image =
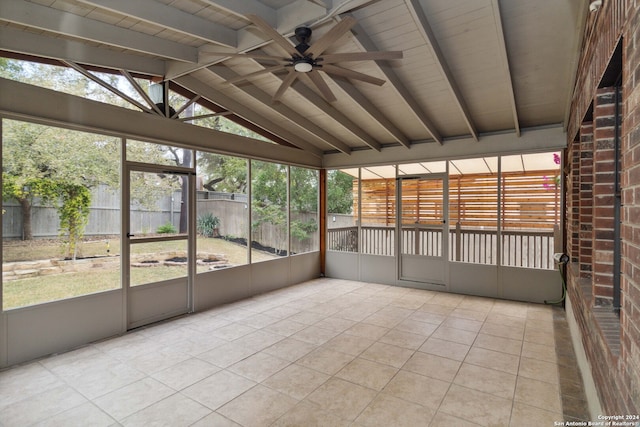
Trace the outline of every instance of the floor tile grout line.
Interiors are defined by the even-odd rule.
[[[399,321],[394,323],[391,328],[387,328],[386,334],[392,331],[401,331],[401,329],[396,329],[399,325],[421,310],[424,305],[429,304],[436,305],[438,301],[431,301],[435,296],[440,294],[431,295],[421,306],[416,308],[403,306],[400,303],[396,304],[393,303],[399,300],[408,297],[408,291],[401,294],[397,293],[388,293],[388,295],[384,295],[385,291],[393,289],[386,286],[371,293],[363,299],[371,299],[370,303],[375,304],[376,310],[371,312],[368,316],[359,320],[354,320],[353,326],[359,324],[367,324],[366,319],[376,314],[380,313],[384,310],[390,308],[401,310],[407,310],[406,315]],[[433,338],[433,334],[440,328],[447,319],[458,319],[481,322],[481,326],[479,330],[473,332],[475,335],[473,341],[468,344],[452,340],[450,342],[462,344],[468,347],[467,351],[463,360],[459,361],[456,360],[459,364],[453,377],[448,383],[447,389],[434,412],[433,413],[435,417],[443,403],[457,376],[460,372],[461,367],[467,362],[469,351],[473,348],[483,348],[476,345],[482,331],[482,327],[489,323],[488,318],[493,311],[493,307],[485,312],[485,316],[481,321],[474,318],[462,317],[453,313],[458,308],[474,312],[483,313],[483,311],[478,311],[471,308],[460,307],[466,297],[462,297],[459,301],[455,301],[455,305],[448,305],[442,306],[451,308],[440,323],[436,324],[434,329],[430,334],[425,336],[422,345],[431,338]],[[322,304],[340,304],[341,298],[350,295],[354,295],[354,302],[360,296],[355,294],[355,290],[363,288],[364,285],[354,290],[343,292],[344,289],[336,289],[337,293],[324,298],[317,298],[318,303],[313,306],[301,309],[298,313],[307,312],[308,313],[322,313],[327,314],[314,322],[306,326],[305,329],[311,326],[318,326],[318,328],[328,330],[335,332],[334,338],[346,333],[346,330],[337,330],[332,328],[327,325],[318,325],[318,323],[327,319],[339,317],[338,313],[357,303],[347,304],[341,307],[341,309],[336,311],[328,306],[328,310],[318,308],[315,312],[313,307],[317,307]],[[520,344],[520,353],[518,359],[516,378],[521,378],[519,373],[524,359],[540,360],[540,359],[523,354],[526,343],[525,336],[527,330],[532,329],[540,331],[544,333],[545,330],[544,323],[536,324],[540,319],[535,317],[531,318],[525,317],[525,326],[523,330],[523,335]],[[285,305],[291,304],[297,301],[302,300],[308,297],[318,296],[320,292],[314,285],[313,292],[305,292],[298,297],[285,300],[282,304],[277,305],[266,308],[263,306],[254,306],[247,303],[236,308],[254,313],[268,313],[269,310],[281,308]],[[376,390],[376,394],[369,404],[383,394],[386,387],[404,368],[409,360],[420,351],[421,346],[408,348],[396,343],[386,343],[387,344],[396,347],[411,350],[411,355],[403,363],[386,383],[382,389]],[[282,336],[277,342],[257,349],[248,355],[230,365],[225,367],[217,366],[220,370],[235,374],[229,367],[265,350],[278,342],[291,337],[291,335],[285,336],[275,333],[273,334]],[[227,319],[230,325],[242,325],[250,327],[257,330],[251,332],[263,331],[265,327],[257,328],[253,325],[244,321],[250,317],[237,317],[236,315],[228,314]],[[137,369],[133,365],[129,364],[127,359],[123,356],[115,356],[109,353],[105,348],[96,346],[96,350],[118,362],[126,365],[133,369]],[[184,326],[189,329],[189,323],[182,325],[170,327],[167,331],[153,330],[153,326],[149,328],[148,334],[140,334],[146,339],[153,339],[157,332],[159,335],[172,330],[178,329]],[[95,406],[94,399],[89,399],[82,393],[62,377],[58,375],[50,368],[41,364],[44,369],[55,376],[58,380],[67,385],[89,400]],[[372,343],[355,355],[348,353],[352,361],[358,358],[372,346],[378,343],[384,343],[381,339],[385,336],[372,339]],[[510,422],[513,417],[515,405],[515,396],[511,399]],[[259,384],[264,385],[262,381],[255,381],[240,374],[236,374],[248,379],[255,383],[249,390],[253,389]],[[207,351],[206,350],[198,354],[188,354],[189,358],[203,360],[199,357]],[[331,340],[327,340],[318,345],[315,345],[313,351],[324,347]],[[175,389],[167,384],[162,383],[174,391],[169,397],[178,394],[182,394],[182,392]],[[154,379],[153,374],[140,371],[144,377],[141,380],[149,378]],[[215,317],[225,312],[230,313],[234,308],[229,306],[228,310],[214,314],[212,313],[211,317]],[[278,321],[288,319],[297,313],[280,318]],[[239,335],[236,339],[227,342],[241,341],[243,337]],[[290,363],[281,369],[296,363],[300,358]],[[556,370],[560,370],[560,365],[556,362]],[[379,303],[386,297],[386,301],[383,305]],[[368,405],[357,415],[359,416],[369,405]],[[200,379],[191,385],[196,384],[204,379]],[[335,373],[328,378],[336,378]],[[494,335],[500,338],[509,339],[509,338]],[[210,332],[195,331],[199,333],[208,333]],[[296,402],[301,403],[306,397]],[[220,343],[215,348],[226,343]],[[504,352],[502,353],[514,355],[512,353]],[[220,326],[212,330],[218,329],[224,326]],[[334,284],[333,289],[339,286]],[[427,324],[433,324],[428,322],[421,322]],[[116,390],[126,387],[125,385]],[[176,365],[182,363],[177,361]],[[137,410],[139,411],[144,410],[144,408]],[[531,321],[527,325],[527,320]],[[141,357],[141,355],[136,355],[136,357]],[[462,332],[466,329],[460,329]],[[248,391],[243,392],[240,396]],[[427,408],[433,409],[432,406]],[[256,304],[260,303],[256,300]],[[531,309],[527,306],[527,310]],[[209,362],[205,360],[206,363],[211,363]],[[411,333],[409,331],[404,332]],[[556,345],[556,351],[558,350]],[[342,379],[345,381],[351,381]],[[403,398],[398,399],[405,400]],[[325,313],[332,312],[329,314]],[[494,323],[499,324],[499,322]]]

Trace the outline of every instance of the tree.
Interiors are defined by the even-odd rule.
[[[179,177],[180,181],[181,195],[182,195],[179,222],[179,233],[188,233],[188,180],[186,176]],[[169,151],[173,157],[175,163],[180,166],[188,167],[192,166],[192,150],[182,149],[177,149],[174,147],[169,147]]]
[[[297,167],[291,167],[290,172],[291,211],[308,213],[318,211],[318,193],[319,183],[318,172],[312,169]]]
[[[286,213],[287,205],[287,166],[274,163],[253,160],[252,163],[252,177],[251,188],[252,210],[252,229],[256,230],[264,222],[272,224],[279,231],[276,235],[276,240],[268,244],[274,245],[277,252],[287,246],[285,242],[277,240],[278,236],[286,240],[286,231],[287,217]]]
[[[252,161],[252,203],[253,215],[252,224],[254,231],[263,223],[270,223],[279,228],[282,235],[287,219],[287,166],[269,162]],[[317,171],[308,168],[290,167],[290,209],[293,214],[290,231],[293,238],[303,240],[318,229],[317,219],[304,219],[304,214],[313,213],[318,214],[318,192],[319,184]],[[204,185],[207,190],[234,193],[245,193],[247,185],[247,161],[241,158],[219,155],[210,153],[198,152],[197,164],[198,168],[198,173],[205,181]]]
[[[319,179],[318,172],[312,169],[297,167],[290,167],[290,208],[292,215],[290,229],[292,238],[300,242],[307,240],[318,228],[317,216],[318,212],[318,201]]]
[[[355,178],[339,170],[329,170],[327,174],[327,210],[329,213],[344,214],[351,214],[353,210],[353,182]]]
[[[81,217],[88,215],[88,203],[90,203],[90,193],[78,187],[95,185],[97,168],[106,164],[113,164],[112,156],[104,156],[108,150],[104,140],[80,133],[22,122],[5,120],[3,136],[2,191],[3,200],[14,199],[20,204],[23,220],[23,239],[28,240],[32,239],[31,211],[34,199],[39,198],[56,203],[62,199],[62,205],[58,208],[61,215],[61,229],[69,233],[70,253],[75,253],[75,244],[81,235],[87,221]],[[67,68],[3,59],[0,62],[0,76],[24,82],[48,87],[58,90],[63,88],[68,92],[85,95],[96,94],[91,88],[92,83],[74,71]],[[104,180],[118,183],[118,168],[112,168],[111,173],[101,171]],[[79,209],[79,217],[74,214],[72,206]],[[84,148],[79,146],[88,143]]]
[[[44,175],[43,166],[38,165],[28,156],[23,156],[22,153],[27,153],[45,130],[41,127],[30,126],[26,123],[4,121],[3,146],[3,168],[2,176],[3,180],[2,191],[3,200],[15,199],[20,204],[23,218],[23,240],[29,240],[33,239],[31,215],[33,201],[35,197],[41,197],[49,195],[51,183],[47,181]]]
[[[272,142],[270,140],[245,127],[222,116],[215,116],[195,120],[191,122],[199,126],[205,127],[219,131],[265,141],[268,142]],[[194,115],[197,116],[211,114],[212,111],[200,105],[196,105],[194,108]]]
[[[119,188],[119,140],[110,137],[10,120],[5,120],[3,130],[3,200],[14,198],[21,204],[23,218],[23,239],[32,239],[31,216],[31,208],[35,198],[41,198],[45,202],[51,203],[57,207],[60,219],[60,227],[68,242],[66,257],[75,257],[78,241],[82,238],[88,217],[91,200],[90,189],[102,182],[114,188]]]
[[[89,190],[99,183],[104,183],[114,188],[119,188],[120,157],[118,143],[108,143],[105,137],[17,122],[6,121],[4,134],[3,199],[16,199],[20,204],[23,216],[24,238],[31,239],[31,209],[34,199],[41,198],[58,206],[62,229],[68,233],[69,253],[73,253],[86,223],[84,204],[91,203],[90,192],[81,189]],[[0,76],[124,107],[132,107],[129,103],[72,69],[64,67],[0,59]],[[210,190],[245,193],[247,189],[247,161],[236,157],[199,155],[198,163],[207,176],[205,187]],[[159,164],[191,165],[193,150],[175,150],[167,146],[127,141],[127,159]],[[269,188],[269,175],[267,171],[257,180],[265,185],[257,194],[265,214],[286,210],[286,178],[277,184],[280,196],[274,201],[274,188]],[[173,188],[175,179],[161,179],[159,186],[151,188],[141,179],[131,179],[131,199],[147,206],[155,205],[160,190]],[[221,116],[217,116],[193,121],[199,125],[234,134],[265,140],[262,136]],[[121,76],[101,73],[92,73],[135,98],[141,99],[135,91],[124,89],[127,84]],[[180,231],[185,233],[187,223],[186,206],[187,182],[180,177],[184,204],[181,210]],[[168,102],[177,106],[186,103],[187,99],[171,91]],[[185,114],[198,116],[212,112],[198,104]],[[277,224],[283,223],[283,213],[272,217]],[[149,82],[140,82],[144,88]]]
[[[68,238],[66,257],[76,260],[78,245],[83,236],[90,212],[89,209],[91,202],[91,193],[85,185],[80,184],[58,183],[56,187],[56,192],[60,199],[60,205],[58,208],[61,229],[65,231]]]
[[[198,152],[197,163],[198,173],[204,181],[203,186],[209,191],[216,191],[230,193],[246,193],[247,189],[247,160],[242,158],[227,156],[204,152]]]

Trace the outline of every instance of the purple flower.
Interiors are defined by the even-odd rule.
[[[560,156],[556,153],[553,154],[554,163],[559,165],[561,161]]]

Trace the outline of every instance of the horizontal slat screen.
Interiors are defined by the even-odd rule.
[[[362,224],[372,224],[390,226],[395,225],[396,206],[395,191],[395,180],[391,179],[377,179],[373,180],[362,180],[362,187],[361,206]],[[357,197],[354,197],[354,213],[357,213]]]
[[[560,211],[559,188],[556,182],[557,170],[546,171],[503,173],[501,182],[502,200],[500,208],[503,229],[552,229],[559,220]],[[462,227],[495,229],[497,225],[498,197],[498,180],[496,174],[478,174],[474,175],[449,176],[449,223],[452,227],[459,221]],[[427,224],[435,223],[442,213],[442,181],[414,179],[416,180],[403,180],[403,223],[408,224],[414,223]],[[362,180],[362,223],[390,226],[395,224],[396,209],[395,190],[395,180],[391,179]],[[354,212],[358,211],[354,205]]]
[[[443,182],[441,179],[410,179],[408,180],[402,180],[402,224],[431,225],[441,225],[444,217],[442,202]]]

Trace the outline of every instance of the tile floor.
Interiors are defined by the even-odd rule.
[[[138,330],[128,334],[0,372],[0,426],[7,426],[264,426],[553,426],[555,421],[584,419],[588,416],[562,309],[539,305],[332,279],[318,279],[293,287]]]

